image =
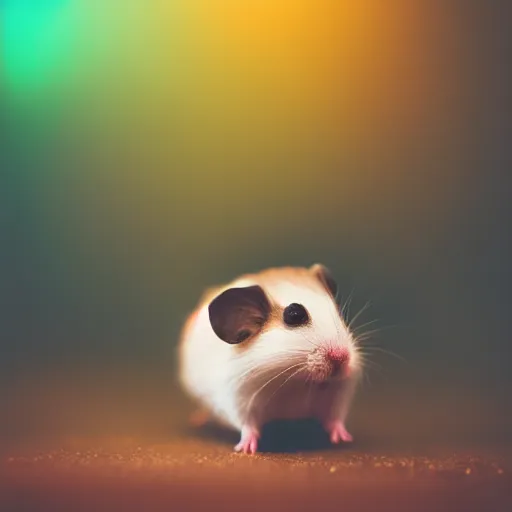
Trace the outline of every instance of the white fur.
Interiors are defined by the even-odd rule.
[[[224,425],[239,431],[248,426],[258,429],[271,419],[315,417],[323,422],[333,420],[345,421],[360,374],[360,360],[350,332],[341,318],[335,303],[318,278],[311,273],[277,273],[266,279],[260,279],[258,274],[237,280],[222,288],[218,293],[230,287],[238,287],[260,284],[272,304],[284,308],[292,303],[301,303],[309,313],[311,325],[295,328],[287,328],[280,318],[280,325],[262,333],[246,347],[231,345],[220,340],[213,331],[209,321],[208,302],[200,307],[196,317],[185,329],[180,346],[180,380],[186,391],[204,406]],[[350,377],[333,382],[322,388],[308,379],[307,360],[318,347],[348,347],[350,358]]]

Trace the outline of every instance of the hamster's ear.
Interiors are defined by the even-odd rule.
[[[259,285],[239,288],[231,288],[218,295],[209,305],[209,316],[212,329],[219,338],[228,344],[237,344],[259,333],[270,316],[271,306],[266,294]]]
[[[321,282],[330,294],[335,298],[336,298],[338,291],[338,287],[337,283],[329,269],[325,266],[317,263],[311,266],[310,270]]]

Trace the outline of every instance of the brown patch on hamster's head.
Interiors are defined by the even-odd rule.
[[[238,344],[260,333],[270,316],[271,310],[271,305],[263,289],[257,285],[243,287],[235,287],[227,289],[210,302],[208,307],[210,322],[213,330],[220,339],[229,344]]]

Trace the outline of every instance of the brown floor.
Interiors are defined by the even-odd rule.
[[[512,511],[512,445],[505,434],[510,431],[503,409],[473,397],[467,402],[451,398],[448,393],[439,393],[430,401],[415,388],[409,398],[403,389],[397,397],[387,392],[385,402],[377,395],[358,402],[349,427],[356,440],[351,446],[332,447],[318,425],[309,422],[271,425],[264,432],[260,452],[253,457],[232,452],[238,435],[212,428],[192,429],[185,424],[191,405],[176,393],[152,402],[148,397],[157,396],[157,389],[123,386],[123,393],[109,396],[108,386],[88,387],[82,395],[69,378],[69,385],[60,385],[49,392],[33,386],[10,393],[10,400],[2,410],[0,427],[10,425],[0,449],[0,511],[128,511],[262,510],[266,512],[281,510],[325,510],[498,511]]]
[[[253,456],[233,453],[230,439],[207,429],[201,435],[178,432],[164,442],[143,442],[136,439],[66,440],[58,450],[48,446],[41,450],[32,447],[14,448],[4,456],[0,471],[0,510],[69,511],[121,510],[125,511],[190,510],[342,510],[458,510],[512,511],[512,470],[510,452],[458,450],[454,453],[438,446],[424,449],[425,455],[399,455],[377,450],[369,451],[359,446],[331,448],[318,441],[317,447],[307,442],[316,427],[305,424],[295,437],[297,451],[288,443],[289,454],[275,451],[286,426],[278,426],[267,434],[266,451]]]

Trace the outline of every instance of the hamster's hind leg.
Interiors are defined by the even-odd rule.
[[[212,417],[209,411],[205,408],[199,407],[192,412],[189,417],[189,426],[196,428],[202,427],[212,421]]]

